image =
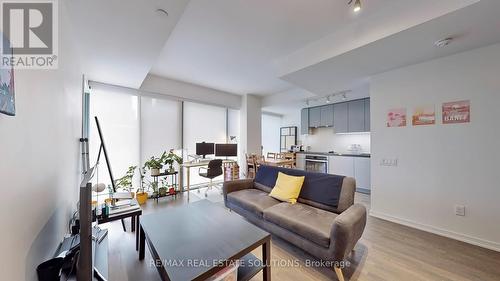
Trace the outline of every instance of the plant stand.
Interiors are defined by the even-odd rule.
[[[167,177],[167,182],[169,176],[171,177],[172,187],[174,188],[174,192],[170,194],[169,190],[167,190],[167,194],[163,196],[160,196],[159,191],[157,192],[156,196],[153,197],[156,201],[157,204],[160,197],[174,196],[175,199],[177,199],[176,197],[179,190],[178,187],[178,171],[174,171],[176,172],[166,172],[153,176],[153,182],[157,184],[158,187],[159,178],[162,177]]]

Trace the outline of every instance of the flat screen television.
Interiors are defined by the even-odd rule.
[[[204,159],[206,155],[210,155],[214,154],[214,143],[209,143],[204,142],[200,143],[196,143],[196,155],[204,156],[203,157]]]
[[[237,151],[237,144],[216,144],[215,147],[215,156],[226,157],[233,157],[238,156]]]

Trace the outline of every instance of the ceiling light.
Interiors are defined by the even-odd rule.
[[[156,13],[163,16],[167,16],[169,15],[167,11],[165,9],[159,8],[157,10],[156,8]]]
[[[355,0],[353,11],[356,12],[362,11],[361,10],[361,0]]]
[[[436,47],[445,47],[451,43],[453,39],[453,38],[449,37],[451,38],[447,38],[436,41],[434,44]]]
[[[331,101],[331,99],[329,95],[326,99],[326,103],[330,103]]]
[[[343,101],[347,100],[347,97],[345,93],[342,94],[342,99]]]
[[[308,105],[309,107],[309,100],[307,100],[305,102],[307,107]]]

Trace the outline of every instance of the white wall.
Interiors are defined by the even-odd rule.
[[[498,142],[500,137],[498,110],[500,106],[500,44],[478,49],[384,73],[373,78],[371,86],[372,172],[372,215],[398,222],[500,251],[500,203],[500,183]],[[433,126],[424,126],[414,127],[410,125],[404,128],[385,128],[387,110],[396,107],[407,107],[410,114],[413,106],[435,104],[437,114],[437,124]],[[446,101],[471,100],[471,123],[467,124],[443,125],[440,119],[441,104]],[[398,158],[398,167],[379,166],[383,158]],[[455,204],[466,205],[466,217],[459,217],[454,214]]]
[[[148,75],[141,85],[140,90],[168,95],[180,98],[187,101],[196,101],[204,103],[222,106],[236,109],[240,108],[242,100],[241,96],[201,86],[183,82],[149,74]]]
[[[0,236],[0,270],[3,280],[36,280],[35,266],[52,256],[67,230],[67,225],[72,212],[76,209],[80,176],[79,139],[81,132],[81,100],[82,78],[77,57],[74,52],[75,48],[67,20],[63,1],[59,1],[59,70],[27,70],[15,72],[16,107],[18,112],[14,118],[0,114],[0,177],[3,181],[2,192],[3,201],[0,205],[0,213],[3,214]]]

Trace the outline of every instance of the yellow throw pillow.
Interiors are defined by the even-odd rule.
[[[302,187],[305,177],[303,176],[292,176],[279,172],[278,177],[276,183],[274,187],[269,195],[270,196],[278,200],[288,202],[294,204],[296,203]]]

